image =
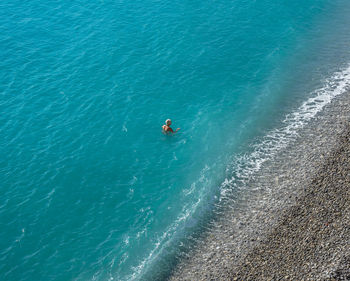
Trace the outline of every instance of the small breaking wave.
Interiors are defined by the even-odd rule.
[[[276,154],[284,149],[293,141],[298,137],[300,130],[304,127],[336,97],[344,93],[350,89],[350,65],[338,72],[324,82],[324,86],[311,93],[311,97],[301,104],[297,110],[291,113],[286,115],[280,127],[270,131],[257,143],[252,146],[252,152],[236,155],[227,167],[227,173],[232,176],[225,179],[220,186],[220,195],[218,203],[228,197],[231,192],[240,189],[245,189],[249,180],[253,178],[255,173],[259,171],[265,162],[272,159]],[[164,232],[155,240],[153,246],[148,255],[143,257],[136,266],[132,267],[132,273],[127,276],[125,280],[142,280],[143,276],[147,275],[154,265],[158,263],[159,257],[168,254],[168,249],[176,242],[182,241],[179,232],[183,232],[183,229],[190,219],[200,206],[202,199],[201,194],[197,194],[198,198],[192,205],[185,204],[176,220],[166,228]],[[189,188],[184,190],[184,195],[187,196],[193,194],[196,188],[196,181]],[[205,173],[209,169],[207,165],[200,174],[199,182],[205,180],[206,176]],[[174,250],[172,254],[179,255],[178,251]]]
[[[265,162],[272,159],[278,152],[287,147],[290,143],[296,139],[301,129],[307,124],[320,112],[336,97],[350,90],[350,64],[342,70],[337,72],[330,78],[324,81],[324,86],[311,93],[311,97],[304,102],[297,110],[287,115],[282,122],[282,126],[269,132],[263,137],[261,141],[252,146],[252,152],[235,156],[226,171],[230,171],[231,177],[225,179],[221,185],[220,200],[225,199],[232,190],[240,189],[244,189],[247,183],[255,173],[259,171]]]

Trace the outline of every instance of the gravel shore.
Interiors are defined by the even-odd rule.
[[[336,99],[329,105],[305,128],[301,132],[298,138],[269,162],[257,173],[249,184],[250,188],[239,192],[234,201],[227,200],[224,210],[195,248],[176,267],[169,280],[350,280],[350,113],[350,95],[347,93]]]
[[[231,269],[232,275],[229,277],[233,280],[278,280],[282,279],[303,280],[324,280],[328,278],[336,280],[350,280],[350,265],[349,261],[350,255],[350,132],[348,131],[341,139],[341,146],[330,155],[325,164],[309,185],[306,193],[298,199],[294,206],[288,209],[274,229],[269,233],[262,243],[253,249],[239,266]]]

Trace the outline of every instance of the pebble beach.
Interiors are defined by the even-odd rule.
[[[0,281],[80,281],[247,280],[349,280],[349,186],[350,78],[350,0],[260,1],[237,0],[233,1],[66,1],[1,1],[0,37]],[[175,134],[163,134],[162,127],[168,119],[172,120],[171,129],[182,128]]]
[[[252,180],[249,190],[240,191],[240,200],[231,205],[228,197],[222,209],[222,215],[214,221],[212,227],[176,267],[169,280],[350,280],[350,122],[349,93],[345,93],[324,108],[300,133],[297,139],[262,167]]]

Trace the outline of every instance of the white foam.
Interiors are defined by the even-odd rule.
[[[140,262],[137,267],[133,267],[133,273],[125,279],[127,280],[139,280],[147,269],[149,265],[156,261],[159,256],[162,253],[163,249],[167,248],[172,241],[171,237],[182,223],[184,223],[187,219],[197,208],[201,200],[199,198],[191,207],[186,205],[182,210],[181,214],[176,221],[171,224],[163,233],[158,239],[153,248],[147,257]]]
[[[282,122],[282,127],[271,131],[258,143],[254,145],[252,153],[240,155],[234,158],[229,168],[233,169],[233,177],[225,179],[221,186],[221,199],[225,198],[227,192],[235,188],[245,188],[245,183],[251,178],[253,174],[260,170],[263,163],[273,158],[276,153],[287,147],[290,142],[296,139],[298,132],[316,116],[328,104],[336,97],[346,92],[350,89],[350,66],[336,73],[330,78],[325,81],[323,87],[311,93],[311,97],[302,104],[295,112],[288,114]]]
[[[199,206],[201,202],[201,197],[200,195],[196,202],[192,203],[192,202],[183,205],[180,214],[176,220],[166,228],[164,232],[158,237],[157,241],[154,242],[154,247],[146,257],[140,261],[138,265],[132,268],[133,273],[131,275],[127,276],[125,280],[142,280],[142,275],[146,272],[150,265],[154,264],[162,253],[168,249],[170,245],[174,242],[174,235],[179,229],[183,228],[186,222],[191,215],[196,211]],[[199,181],[203,181],[205,171],[209,170],[208,166],[204,166],[206,167],[201,171],[201,176]],[[193,190],[190,190],[188,194],[184,193],[186,195],[192,194]]]
[[[336,73],[329,79],[325,81],[324,86],[312,93],[310,98],[301,105],[295,112],[288,114],[284,120],[281,128],[273,130],[266,135],[259,144],[254,145],[253,152],[235,157],[230,166],[234,168],[234,172],[235,176],[225,180],[221,186],[221,198],[224,198],[227,191],[231,190],[235,187],[244,186],[244,183],[250,179],[254,173],[258,171],[264,163],[270,159],[279,151],[286,147],[292,140],[296,139],[299,130],[306,125],[309,121],[337,96],[343,93],[350,88],[350,65],[349,67]],[[173,241],[172,237],[179,229],[197,209],[201,202],[200,195],[198,200],[190,206],[185,203],[179,216],[158,238],[155,242],[153,248],[146,257],[141,260],[138,265],[132,268],[132,274],[127,276],[125,280],[139,280],[147,270],[149,265],[153,264],[162,253]],[[193,194],[196,189],[196,183],[193,183],[190,188],[183,191],[186,196]],[[199,182],[205,181],[205,173],[209,168],[206,166],[201,173]]]

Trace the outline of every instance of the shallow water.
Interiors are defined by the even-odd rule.
[[[341,94],[348,84],[350,3],[344,0],[332,1],[327,0],[296,2],[251,1],[237,0],[218,3],[211,2],[135,1],[131,3],[120,1],[42,3],[38,1],[24,3],[17,1],[1,4],[0,16],[0,110],[0,172],[0,222],[3,230],[0,235],[0,280],[141,280],[160,270],[164,277],[171,270],[175,256],[179,256],[187,237],[199,229],[228,189],[238,188],[245,183],[237,177],[260,167],[254,164],[263,160],[290,138],[337,94]],[[163,136],[161,126],[166,118],[172,118],[174,127],[182,127],[176,136]]]

